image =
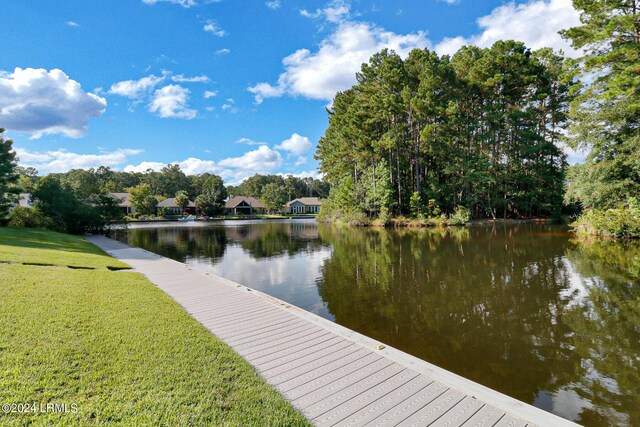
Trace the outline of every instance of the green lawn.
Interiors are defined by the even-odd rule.
[[[263,381],[244,360],[183,311],[173,300],[138,273],[106,270],[107,266],[123,266],[78,237],[40,231],[0,229],[0,260],[13,262],[0,265],[0,403],[77,404],[77,413],[0,413],[0,425],[141,425],[285,426],[308,425],[304,418]],[[69,269],[67,257],[77,266],[92,267],[96,270]],[[40,262],[57,264],[53,266],[22,265],[18,263]]]
[[[46,264],[58,266],[66,266],[90,268],[127,268],[127,265],[107,255],[99,248],[80,237],[71,235],[42,230],[26,229],[0,228],[0,262]]]

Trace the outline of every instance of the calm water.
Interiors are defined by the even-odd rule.
[[[252,287],[279,298],[497,390],[587,426],[625,425],[640,426],[640,242],[577,241],[564,227],[532,224],[487,226],[441,230],[389,230],[338,228],[307,221],[261,222],[234,222],[215,224],[186,224],[133,228],[119,238],[138,246]]]

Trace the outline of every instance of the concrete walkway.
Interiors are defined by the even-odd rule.
[[[576,424],[492,390],[279,300],[262,293],[147,251],[99,236],[87,236],[88,240],[144,275],[181,305],[193,317],[247,360],[266,381],[274,387],[316,426],[357,426],[364,425],[387,426],[568,426]]]

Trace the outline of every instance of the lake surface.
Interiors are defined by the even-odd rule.
[[[118,236],[121,240],[260,290],[511,396],[587,426],[640,426],[640,242],[579,241],[562,226],[534,224],[480,225],[467,228],[433,229],[358,229],[316,224],[313,220],[290,221],[238,221],[137,226]]]

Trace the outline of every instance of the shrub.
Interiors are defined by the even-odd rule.
[[[45,215],[39,210],[36,208],[17,206],[11,212],[9,216],[9,227],[20,228],[42,228],[44,229],[53,227],[53,220]]]
[[[448,217],[447,224],[450,225],[464,225],[468,223],[471,219],[471,215],[469,209],[463,206],[458,205],[453,214]]]
[[[422,204],[420,193],[416,191],[411,195],[410,200],[410,212],[412,216],[412,217],[417,218],[424,213],[424,210]]]
[[[391,216],[389,210],[386,206],[382,206],[380,210],[376,223],[383,226],[388,224],[391,218]]]
[[[350,225],[357,226],[361,226],[368,225],[369,221],[365,213],[358,211],[351,211],[348,215],[342,218],[342,221]]]
[[[620,208],[603,210],[593,209],[586,212],[570,225],[574,230],[580,234],[591,234],[619,238],[640,238],[640,209],[633,208],[630,202],[630,208],[626,209]]]
[[[447,220],[443,213],[442,215],[429,218],[427,224],[433,226],[439,226],[441,227],[447,225]]]

